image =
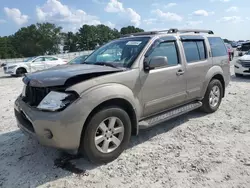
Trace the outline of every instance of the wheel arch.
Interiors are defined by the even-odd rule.
[[[20,66],[21,67],[17,67],[15,71],[16,75],[17,73],[17,71],[21,69],[25,71],[23,72],[26,73],[28,72],[26,67]]]
[[[204,96],[207,90],[207,88],[209,84],[213,79],[217,79],[222,83],[223,87],[223,98],[225,95],[225,89],[226,85],[225,83],[225,79],[223,75],[223,71],[221,67],[219,66],[215,66],[211,68],[206,75],[205,81],[203,87],[202,92],[202,96]]]
[[[114,98],[107,100],[103,102],[98,105],[91,111],[86,120],[83,126],[81,134],[81,139],[79,140],[82,140],[84,134],[86,129],[87,125],[93,116],[95,114],[99,111],[103,109],[108,107],[115,106],[122,108],[123,110],[127,112],[130,118],[132,127],[131,132],[132,135],[137,135],[138,133],[138,122],[136,113],[132,104],[127,100],[123,98]]]

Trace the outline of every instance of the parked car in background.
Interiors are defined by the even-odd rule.
[[[227,48],[230,59],[230,61],[232,61],[234,57],[234,50],[232,46],[230,45],[232,44],[226,43],[225,44]]]
[[[231,45],[233,48],[237,48],[237,42],[232,42]]]
[[[72,59],[72,60],[67,63],[69,64],[80,64],[84,62],[84,60],[89,56],[87,55],[82,55],[77,57],[76,57]]]
[[[20,76],[25,75],[23,74],[37,71],[50,68],[58,65],[62,65],[67,63],[67,61],[63,59],[57,57],[51,56],[38,56],[36,57],[32,57],[28,58],[22,62],[8,63],[3,66],[3,71],[4,69],[5,74],[9,74],[15,76],[15,75]]]
[[[250,75],[250,49],[249,51],[244,54],[246,55],[244,55],[237,60],[234,66],[234,69],[236,77],[242,77],[244,75]]]
[[[242,43],[240,48],[239,49],[239,56],[242,56],[250,50],[250,42],[244,42],[246,43]]]

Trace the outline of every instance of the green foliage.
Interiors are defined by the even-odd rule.
[[[142,32],[143,30],[139,28],[132,26],[121,28],[120,32],[116,29],[112,29],[102,24],[96,26],[90,25],[83,25],[76,33],[70,32],[62,32],[62,28],[50,23],[37,23],[20,29],[13,35],[5,37],[0,37],[0,59],[10,58],[27,57],[49,54],[49,55],[56,54],[60,52],[60,47],[62,44],[64,52],[73,52],[87,50],[93,50],[97,47],[102,45],[112,40],[120,37],[121,35],[138,32]]]
[[[138,28],[133,27],[135,26],[127,26],[129,27],[125,27],[121,28],[121,32],[120,30],[121,35],[129,34],[133,33],[142,32],[145,30]]]

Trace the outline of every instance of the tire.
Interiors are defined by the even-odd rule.
[[[81,144],[79,150],[79,152],[88,158],[92,163],[99,164],[105,164],[110,162],[118,158],[121,153],[125,150],[129,143],[131,135],[131,121],[127,113],[122,109],[118,107],[108,107],[99,111],[91,117],[87,124],[82,136],[81,140]],[[101,129],[99,125],[104,121],[107,125],[110,117],[117,118],[114,128],[120,123],[122,123],[124,128],[122,139],[120,137],[120,145],[115,149],[113,151],[105,152],[100,151],[104,145],[105,142],[109,142],[108,147],[111,146],[116,147],[112,141],[107,140],[107,138],[102,136],[105,134],[110,139],[114,139],[119,137],[120,133],[112,135],[107,135],[111,132],[106,133]],[[100,143],[99,148],[96,144],[95,139],[97,135],[101,136],[105,139]]]
[[[209,84],[206,91],[205,96],[202,101],[203,104],[201,108],[202,111],[208,113],[212,113],[216,111],[219,107],[221,103],[222,99],[222,97],[224,90],[222,84],[219,80],[215,79],[213,79]],[[217,101],[218,99],[218,102],[213,105],[210,103],[211,93],[214,88],[217,88],[219,91],[219,95],[217,98],[215,94],[213,95],[214,97],[214,100],[211,101]],[[216,97],[217,100],[215,100]]]
[[[18,68],[16,71],[16,76],[21,77],[22,75],[23,77],[26,72],[27,74],[27,72],[25,68]]]
[[[235,73],[235,76],[238,77],[243,77],[243,74],[241,74]]]

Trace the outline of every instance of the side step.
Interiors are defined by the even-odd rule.
[[[150,117],[139,122],[139,128],[141,129],[145,129],[149,128],[158,124],[166,121],[179,116],[183,114],[187,113],[196,109],[202,106],[202,102],[198,101],[197,102],[193,102],[168,111],[166,111],[157,115]]]

